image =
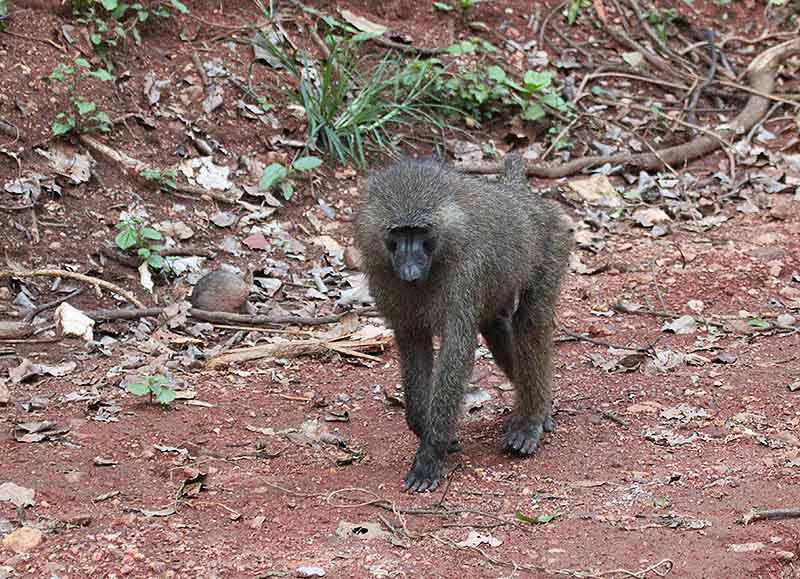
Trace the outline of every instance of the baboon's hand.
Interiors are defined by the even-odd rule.
[[[545,430],[549,432],[553,430],[555,426],[554,421],[548,416],[543,423],[519,416],[511,416],[506,420],[504,432],[504,448],[523,455],[530,455],[538,448],[540,439],[542,434]]]
[[[444,464],[444,458],[435,458],[429,453],[425,453],[418,451],[411,468],[406,476],[404,485],[406,492],[431,492],[435,490],[439,487],[441,481]]]

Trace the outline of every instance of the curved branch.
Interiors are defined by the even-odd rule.
[[[654,170],[661,169],[668,165],[675,166],[707,155],[722,147],[723,143],[714,135],[702,134],[685,143],[662,149],[654,153],[640,154],[621,154],[605,156],[586,156],[557,166],[527,165],[526,175],[550,179],[555,179],[572,175],[591,167],[608,163],[646,170]],[[766,114],[771,99],[767,96],[772,93],[775,83],[776,68],[786,58],[800,52],[800,38],[794,38],[765,51],[752,60],[747,70],[748,84],[754,91],[741,111],[719,135],[727,142],[731,142],[739,135],[746,133]],[[502,162],[459,165],[460,170],[470,173],[483,174],[501,173],[503,169]]]
[[[101,279],[74,272],[57,269],[40,269],[29,271],[0,271],[0,279],[8,277],[22,278],[37,277],[60,277],[72,279],[86,283],[98,288],[104,288],[123,297],[127,301],[138,308],[144,308],[144,305],[131,293],[117,285]]]

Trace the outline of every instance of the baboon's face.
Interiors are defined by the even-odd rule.
[[[432,262],[433,254],[436,248],[436,239],[431,229],[424,227],[398,227],[388,231],[385,241],[386,247],[390,255],[394,272],[400,279],[413,285],[420,285],[428,278]]]

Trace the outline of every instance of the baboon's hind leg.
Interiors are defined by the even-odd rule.
[[[514,354],[513,345],[512,309],[514,304],[511,301],[507,306],[503,308],[493,320],[480,326],[480,331],[486,342],[488,347],[492,353],[494,360],[503,371],[509,379],[513,381]]]
[[[555,293],[543,292],[534,293],[526,290],[521,293],[519,306],[513,317],[513,347],[514,383],[517,394],[517,407],[512,415],[506,421],[504,435],[504,446],[510,450],[526,455],[533,453],[538,446],[543,431],[551,431],[556,427],[551,415],[552,405],[551,370],[552,344],[552,327]]]

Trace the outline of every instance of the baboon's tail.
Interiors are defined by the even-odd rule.
[[[507,153],[504,159],[504,180],[508,182],[527,183],[525,171],[525,160],[521,154],[517,152]]]

